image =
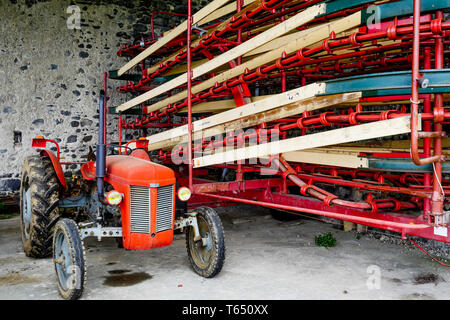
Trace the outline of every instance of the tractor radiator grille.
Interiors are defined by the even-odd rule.
[[[165,186],[157,188],[157,200],[156,223],[156,232],[159,232],[167,230],[172,229],[173,221],[173,209],[174,185],[168,185],[170,186]]]
[[[130,223],[131,227],[130,230],[132,233],[150,233],[150,190],[148,187],[134,186],[130,186]]]

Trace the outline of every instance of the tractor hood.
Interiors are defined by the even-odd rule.
[[[166,185],[175,183],[175,174],[170,168],[139,158],[133,156],[117,155],[106,157],[106,170],[105,179],[106,181],[117,182],[123,184],[139,186],[148,186],[152,184]],[[94,180],[96,177],[96,171],[95,162],[88,162],[81,167],[81,171],[84,178],[88,180]]]

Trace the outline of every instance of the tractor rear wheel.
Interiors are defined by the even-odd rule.
[[[200,235],[202,239],[195,241],[194,228],[190,226],[186,228],[186,244],[188,255],[188,257],[193,269],[196,273],[206,278],[212,278],[220,272],[223,266],[225,258],[225,249],[224,230],[220,218],[214,209],[207,207],[201,207],[196,209],[197,214],[196,217]]]
[[[47,257],[51,254],[52,244],[52,234],[50,229],[52,225],[60,215],[58,206],[60,185],[54,169],[48,157],[34,156],[30,156],[25,159],[21,177],[20,200],[20,210],[21,218],[20,222],[23,246],[25,254],[30,257],[39,258]]]
[[[59,220],[55,227],[53,239],[53,259],[57,278],[58,290],[60,294],[64,299],[73,300],[77,299],[82,295],[86,279],[86,264],[85,251],[84,247],[77,224],[71,219],[64,218]]]

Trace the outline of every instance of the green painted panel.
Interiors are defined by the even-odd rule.
[[[411,16],[413,13],[413,0],[401,0],[394,2],[390,3],[382,4],[378,6],[379,10],[379,18],[382,20],[391,19],[395,17],[407,16]],[[421,13],[442,9],[445,10],[450,8],[450,0],[421,0]],[[368,8],[362,12],[362,21],[364,25],[367,21],[374,13],[373,9]]]
[[[335,79],[326,81],[326,91],[325,95],[336,94],[348,92],[364,91],[369,91],[373,94],[378,94],[381,90],[385,90],[381,95],[392,94],[408,94],[411,90],[411,71],[400,71],[396,72],[379,73],[363,75],[353,76],[339,79]],[[450,69],[441,69],[439,70],[422,70],[420,71],[429,82],[428,88],[419,90],[420,93],[429,93],[450,92]]]
[[[109,77],[110,79],[119,80],[135,81],[139,81],[142,77],[141,75],[137,74],[124,74],[120,76],[118,76],[118,70],[113,70],[109,71]]]
[[[142,115],[142,109],[139,105],[139,107],[134,108],[126,110],[126,111],[121,112],[121,114],[126,115]],[[111,114],[118,114],[117,109],[117,107],[108,107],[108,113]]]
[[[375,158],[369,158],[369,168],[389,171],[402,172],[432,172],[432,165],[430,164],[422,166],[418,166],[413,163],[411,159],[397,159]],[[447,173],[450,172],[450,162],[446,162],[442,163],[442,170]]]

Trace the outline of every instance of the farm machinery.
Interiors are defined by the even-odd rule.
[[[408,235],[449,242],[448,227],[450,217],[448,212],[449,164],[446,158],[450,144],[445,132],[448,123],[449,74],[450,1],[418,0],[383,1],[249,0],[245,1],[214,1],[200,10],[188,21],[167,32],[160,38],[153,36],[122,46],[117,55],[130,59],[122,68],[109,72],[109,78],[126,81],[117,88],[119,92],[133,94],[134,98],[108,110],[119,115],[119,131],[141,130],[147,151],[163,163],[174,168],[181,182],[191,190],[190,207],[214,201],[218,204],[243,203],[269,207],[280,218],[279,211],[325,217],[329,221],[341,220],[400,233],[405,239]]]
[[[190,190],[182,186],[176,190],[176,179],[173,170],[151,161],[147,153],[141,149],[132,150],[126,146],[106,145],[104,102],[106,97],[102,91],[100,96],[99,119],[99,139],[95,155],[89,155],[96,160],[88,161],[81,166],[81,177],[74,175],[68,182],[65,178],[60,161],[59,146],[56,141],[39,137],[33,138],[33,147],[45,148],[47,144],[56,144],[57,156],[50,149],[41,149],[39,155],[26,157],[22,172],[21,195],[21,218],[22,241],[26,255],[32,257],[45,257],[52,253],[57,279],[59,294],[66,299],[78,299],[83,292],[86,278],[86,262],[83,240],[88,237],[96,237],[99,241],[106,237],[115,237],[120,247],[130,250],[146,250],[169,245],[173,242],[174,230],[185,229],[188,256],[194,271],[201,276],[209,278],[219,273],[224,263],[225,249],[223,228],[219,217],[212,208],[204,207],[188,212],[182,202],[189,200]],[[176,191],[178,196],[175,200]]]
[[[99,107],[118,119],[118,143],[110,146],[118,154],[109,156],[103,162],[106,145],[103,134],[97,147],[97,159],[82,165],[82,189],[89,180],[93,186],[80,195],[58,200],[54,182],[46,186],[48,229],[55,229],[53,248],[60,248],[59,235],[63,233],[61,225],[70,221],[52,216],[51,208],[77,207],[89,212],[95,221],[78,223],[82,236],[107,234],[122,231],[123,247],[131,249],[146,249],[171,243],[174,228],[186,226],[189,257],[196,272],[208,276],[216,274],[223,263],[223,230],[213,207],[240,203],[269,207],[276,218],[283,219],[293,214],[323,217],[330,221],[343,221],[400,233],[403,238],[420,237],[448,243],[450,216],[448,197],[450,190],[450,163],[446,160],[450,146],[445,130],[449,123],[450,113],[447,106],[450,90],[449,47],[450,41],[449,0],[394,0],[390,1],[350,0],[214,0],[192,15],[190,1],[186,21],[163,34],[156,34],[152,26],[151,35],[121,47],[117,54],[129,60],[123,67],[105,74],[105,84],[111,80],[125,81],[116,90],[134,97],[118,106],[106,107],[106,101]],[[187,214],[173,220],[173,227],[158,234],[158,201],[153,201],[176,184],[180,186],[178,193]],[[50,151],[42,151],[40,156],[27,161],[46,160],[40,176],[55,174],[51,181],[57,181],[61,173]],[[201,259],[192,258],[195,248],[211,253],[207,272],[202,271]],[[122,139],[127,130],[139,131],[139,140]],[[151,191],[146,199],[141,189],[133,186],[149,187]],[[108,225],[102,224],[106,216],[119,218]],[[56,249],[55,260],[57,272],[61,261]],[[141,210],[151,207],[150,220]],[[111,207],[108,197],[121,204]],[[23,186],[23,199],[30,197]],[[26,226],[30,215],[23,215]],[[36,145],[47,140],[35,139]]]

